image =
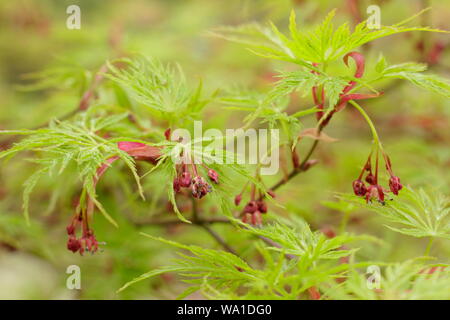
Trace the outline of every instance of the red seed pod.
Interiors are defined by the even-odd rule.
[[[219,182],[218,179],[219,175],[218,174],[215,170],[211,169],[209,169],[208,172],[208,176],[213,182],[217,184]]]
[[[353,190],[356,196],[362,196],[366,195],[367,191],[367,189],[363,181],[362,181],[358,179],[354,181],[353,182]]]
[[[389,186],[391,191],[396,195],[398,195],[398,193],[403,187],[403,186],[400,182],[400,178],[396,176],[392,176],[389,181]]]
[[[234,202],[237,207],[240,203],[242,199],[242,195],[240,194],[239,194],[235,196]]]

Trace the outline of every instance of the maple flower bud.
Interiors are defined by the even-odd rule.
[[[92,231],[90,230],[87,236],[83,238],[85,241],[85,243],[87,251],[94,253],[95,252],[98,250],[98,243]]]
[[[389,186],[391,191],[396,195],[398,195],[399,189],[400,191],[403,187],[403,186],[400,182],[400,178],[396,176],[392,176],[389,181]]]
[[[218,174],[215,170],[211,169],[209,169],[208,172],[208,176],[213,182],[217,184],[219,182],[218,179],[219,175]]]
[[[166,139],[166,140],[170,141],[171,131],[171,129],[169,128],[165,130],[164,135]]]
[[[75,225],[74,227],[73,223],[72,223],[66,227],[67,233],[69,235],[75,235]]]
[[[192,179],[192,196],[196,198],[200,199],[206,195],[208,193],[212,191],[211,186],[206,182],[204,178],[198,176]]]
[[[242,195],[240,194],[239,194],[235,196],[234,202],[237,207],[240,203],[242,199]]]
[[[258,206],[256,202],[256,201],[251,200],[253,201],[251,201],[245,206],[244,211],[246,213],[250,213],[252,214],[258,210]]]
[[[277,197],[276,196],[275,192],[272,190],[268,190],[267,193],[268,194],[273,198]]]
[[[179,192],[181,191],[181,187],[180,184],[179,179],[178,177],[174,179],[173,182],[173,187],[174,191],[178,193]]]
[[[258,211],[262,213],[267,213],[267,206],[265,202],[263,201],[258,201],[257,203],[258,207]]]
[[[67,249],[75,253],[80,250],[80,253],[82,253],[82,248],[81,244],[79,240],[74,237],[76,236],[70,236],[67,243]]]
[[[371,173],[369,173],[366,177],[365,179],[367,183],[371,184],[369,185],[374,185],[376,182],[375,176]]]
[[[384,203],[384,192],[383,188],[379,185],[370,185],[367,190],[366,197],[366,201],[368,202],[371,200],[376,199],[382,203]]]
[[[191,186],[192,179],[191,178],[191,174],[189,172],[185,171],[181,174],[181,175],[179,179],[179,183],[181,187],[185,187],[186,188]]]
[[[321,228],[320,230],[326,237],[331,239],[332,238],[336,237],[336,232],[333,230],[334,229],[328,226]]]
[[[367,191],[367,189],[363,181],[362,181],[358,179],[354,181],[353,182],[353,188],[355,195],[359,196],[363,196],[366,195]]]

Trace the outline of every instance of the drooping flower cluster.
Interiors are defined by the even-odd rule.
[[[177,165],[177,175],[174,179],[173,184],[174,191],[178,193],[182,191],[182,188],[189,188],[193,197],[199,199],[203,198],[207,194],[212,191],[212,186],[199,174],[197,166],[195,163],[182,163],[179,165]],[[217,172],[203,164],[201,165],[207,170],[207,174],[209,178],[213,183],[218,184],[219,182],[219,176]]]
[[[78,252],[82,255],[85,251],[93,253],[98,250],[98,244],[93,231],[89,226],[89,220],[93,214],[95,206],[94,202],[88,194],[85,198],[85,206],[82,206],[79,202],[77,205],[76,212],[71,222],[66,228],[68,236],[67,248],[74,253]],[[119,149],[126,152],[136,160],[149,162],[156,164],[161,154],[161,148],[147,145],[142,143],[127,141],[122,141],[117,143]],[[95,188],[98,181],[114,161],[118,160],[120,156],[114,156],[107,159],[96,171],[96,175],[93,179],[94,187]],[[77,238],[77,230],[81,225],[81,237]]]
[[[259,226],[262,225],[262,214],[267,214],[267,205],[264,199],[263,194],[260,194],[258,198],[255,197],[255,192],[256,188],[253,184],[251,193],[250,200],[244,207],[241,213],[242,217],[242,222],[251,224],[255,226]],[[240,194],[236,195],[234,201],[235,205],[238,206],[242,200],[242,194],[246,189],[246,185],[243,190]],[[273,191],[269,190],[267,193],[273,198],[276,196]]]
[[[385,201],[385,194],[390,191],[385,189],[378,183],[378,164],[379,160],[378,151],[376,153],[375,173],[373,173],[372,168],[372,152],[369,156],[358,178],[353,183],[353,188],[355,195],[360,196],[365,198],[367,202],[374,200],[377,200],[384,205]],[[403,186],[400,181],[400,178],[394,175],[392,168],[391,162],[388,156],[382,151],[383,156],[384,160],[386,169],[390,176],[389,182],[389,186],[390,190],[394,195],[398,195],[399,191],[403,188]],[[369,184],[367,187],[365,183]]]
[[[80,213],[75,215],[70,224],[66,228],[68,236],[67,249],[74,253],[79,252],[81,256],[85,251],[93,253],[98,250],[98,243],[95,237],[93,230],[89,228],[87,216]],[[76,234],[77,228],[81,223],[82,229],[82,236],[78,239]],[[85,216],[85,218],[82,217]]]
[[[191,195],[195,198],[200,199],[212,191],[212,186],[207,182],[205,178],[200,175],[197,164],[199,164],[207,170],[207,174],[209,178],[213,183],[218,184],[219,182],[219,174],[214,170],[210,168],[203,163],[198,161],[194,162],[192,158],[189,155],[188,150],[184,149],[179,153],[179,159],[181,163],[176,165],[177,174],[173,181],[173,190],[178,193],[182,192],[182,188],[190,189]],[[171,134],[171,130],[167,129],[164,134],[167,140],[170,140]],[[182,142],[182,138],[180,138],[178,142]]]

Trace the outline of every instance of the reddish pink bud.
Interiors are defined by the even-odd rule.
[[[212,191],[211,185],[210,185],[206,182],[204,178],[198,176],[192,179],[192,188],[191,186],[192,192],[192,196],[196,198],[200,199],[206,195],[208,193]]]
[[[80,241],[73,236],[70,236],[67,243],[67,249],[75,253],[80,250],[80,255],[82,252],[82,247]]]
[[[367,191],[367,189],[365,185],[361,180],[357,179],[358,180],[353,181],[353,188],[355,195],[359,196],[363,196],[366,195]]]
[[[398,195],[398,193],[403,187],[403,186],[400,182],[400,178],[396,176],[392,176],[389,181],[389,186],[391,191],[396,195]]]
[[[331,239],[332,238],[336,237],[336,232],[330,227],[323,227],[325,228],[321,228],[320,230],[326,237]]]
[[[238,195],[236,195],[234,201],[234,202],[237,207],[240,203],[242,199],[242,195],[240,194]]]
[[[258,206],[256,202],[257,201],[251,201],[245,206],[244,211],[246,213],[250,213],[252,214],[258,210]]]
[[[366,177],[365,179],[367,183],[370,183],[368,184],[372,185],[376,184],[376,180],[374,175],[371,173],[369,173]]]
[[[218,179],[219,175],[218,174],[215,170],[211,169],[209,169],[208,172],[208,176],[213,182],[217,184],[219,182]]]
[[[263,213],[267,213],[267,206],[265,202],[263,201],[259,201],[257,202],[258,210],[259,212]]]
[[[275,192],[272,190],[268,190],[267,193],[273,198],[277,197],[276,196]]]
[[[66,231],[67,229],[67,234],[70,235],[74,235],[75,233],[75,227],[71,222],[71,224],[67,226]]]
[[[166,139],[166,140],[170,141],[171,131],[171,129],[169,128],[165,130],[164,135]]]
[[[173,187],[174,191],[178,193],[179,192],[181,191],[181,187],[180,185],[179,178],[175,178],[173,181]]]
[[[437,42],[432,48],[429,53],[427,59],[429,64],[435,64],[439,62],[440,58],[441,58],[445,48],[445,44],[442,42]]]
[[[191,175],[188,171],[184,171],[179,178],[179,183],[181,187],[187,188],[191,186],[192,178],[191,180]]]

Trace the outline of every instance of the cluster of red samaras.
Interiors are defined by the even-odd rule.
[[[374,200],[378,200],[380,203],[384,204],[385,199],[385,195],[388,191],[378,184],[378,165],[379,159],[377,151],[376,158],[375,169],[375,173],[373,173],[371,160],[372,154],[369,155],[368,159],[361,172],[358,178],[353,183],[353,188],[355,195],[360,196],[365,198],[367,202]],[[398,195],[399,191],[404,187],[400,182],[400,178],[393,174],[391,162],[388,156],[382,151],[386,169],[390,177],[389,182],[389,186],[390,190],[393,194]],[[366,174],[364,181],[362,180],[365,173]],[[368,186],[366,186],[365,182],[368,184]]]

